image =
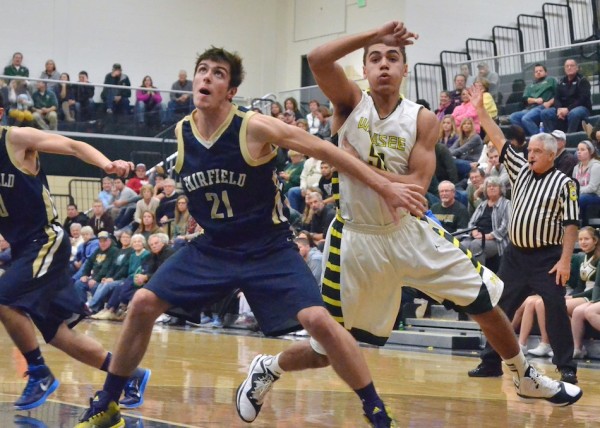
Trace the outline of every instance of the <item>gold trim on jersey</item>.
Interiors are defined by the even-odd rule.
[[[343,229],[343,224],[338,214],[330,229],[329,253],[325,267],[325,271],[322,282],[322,297],[326,308],[334,319],[343,326],[344,322],[341,301],[341,294],[340,275],[341,265],[340,261],[341,249],[341,241]]]
[[[483,268],[480,262],[474,259],[472,252],[460,244],[460,241],[440,227],[438,227],[430,221],[428,221],[429,226],[438,234],[463,252],[471,262],[480,276],[482,276]],[[421,221],[426,221],[425,219]]]
[[[243,117],[242,125],[240,131],[240,136],[239,140],[240,144],[240,149],[243,157],[247,164],[254,167],[262,165],[267,163],[277,156],[277,150],[278,150],[276,146],[272,146],[273,150],[269,153],[255,160],[251,155],[248,147],[247,138],[247,129],[249,121],[255,114],[255,112],[247,112],[242,116],[243,112],[237,112],[238,116]]]
[[[191,126],[192,131],[194,135],[198,142],[199,142],[208,149],[213,146],[216,141],[217,141],[230,125],[237,110],[237,106],[232,104],[229,112],[226,118],[210,137],[206,140],[203,138],[198,129],[195,122],[195,115],[199,114],[199,112],[196,108],[189,116],[189,119]]]
[[[275,199],[273,208],[272,213],[272,220],[273,224],[280,224],[284,222],[288,221],[287,217],[285,216],[283,211],[284,209],[281,193],[279,189],[281,185],[275,172],[274,171],[272,177],[274,185],[277,190],[275,194]]]
[[[179,174],[183,166],[184,158],[184,143],[183,139],[182,130],[183,123],[190,120],[190,116],[188,115],[178,122],[175,129],[175,133],[177,141],[177,157],[175,167],[175,171]]]
[[[63,238],[64,232],[62,228],[57,225],[49,225],[44,229],[48,237],[48,242],[42,246],[32,265],[33,270],[32,273],[32,277],[35,278],[41,277],[47,273],[48,269],[53,261],[54,257],[60,246]]]
[[[12,132],[12,127],[3,127],[6,131],[5,144],[7,152],[9,159],[15,168],[24,174],[33,177],[35,177],[39,171],[39,156],[37,152],[35,152],[35,160],[37,171],[33,172],[24,167],[22,163],[18,161],[14,152],[12,144],[10,142],[10,135]]]

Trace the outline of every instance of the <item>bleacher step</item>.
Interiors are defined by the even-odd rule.
[[[479,326],[476,322],[472,321],[465,321],[444,319],[426,318],[407,318],[405,324],[407,326],[429,328],[441,328],[461,330],[472,330],[480,332],[481,330]]]
[[[388,344],[416,346],[450,349],[480,349],[481,340],[479,336],[462,334],[459,332],[431,332],[408,329],[406,330],[396,330],[392,332]]]

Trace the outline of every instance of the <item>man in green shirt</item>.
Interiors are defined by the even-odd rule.
[[[37,91],[32,95],[33,103],[33,117],[40,129],[46,130],[50,129],[53,130],[57,130],[57,116],[58,102],[56,96],[53,91],[48,91],[47,89],[46,82],[40,81],[37,84]]]
[[[15,52],[13,55],[11,65],[5,66],[3,74],[9,76],[14,76],[29,77],[29,72],[28,68],[22,65],[23,55],[19,52]]]
[[[524,110],[512,113],[510,117],[511,124],[519,126],[523,128],[528,136],[534,135],[540,132],[539,125],[541,121],[541,114],[542,110],[550,107],[554,104],[554,95],[557,83],[555,79],[547,76],[547,70],[545,66],[539,63],[534,66],[534,82],[527,87],[523,95],[523,101],[526,106]]]

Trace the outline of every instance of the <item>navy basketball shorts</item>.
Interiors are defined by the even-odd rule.
[[[28,314],[44,338],[47,343],[53,339],[60,325],[75,314],[84,314],[84,305],[78,297],[68,273],[68,265],[71,249],[68,237],[63,233],[59,233],[44,240],[37,240],[14,252],[11,266],[0,279],[0,304],[21,310]]]
[[[161,299],[176,307],[180,307],[188,311],[198,311],[202,308],[224,298],[236,288],[242,289],[257,320],[263,333],[269,336],[281,335],[300,328],[296,314],[303,309],[315,306],[324,306],[318,285],[310,270],[292,242],[279,242],[277,246],[257,251],[253,248],[252,254],[234,251],[200,244],[193,242],[185,246],[164,262],[145,287],[153,292]]]

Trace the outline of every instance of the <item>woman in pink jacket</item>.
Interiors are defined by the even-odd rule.
[[[160,94],[156,89],[150,76],[145,76],[141,86],[144,89],[136,91],[136,105],[135,109],[137,122],[143,124],[146,122],[146,118],[150,119],[151,117],[156,116],[156,118],[151,122],[157,122],[162,121],[163,112],[162,103],[162,98]]]
[[[468,118],[472,119],[476,134],[480,134],[480,124],[478,116],[476,111],[473,105],[469,102],[469,98],[466,89],[464,89],[461,94],[461,99],[462,103],[454,108],[452,113],[452,117],[454,118],[457,129],[460,129],[461,124],[464,119]]]

